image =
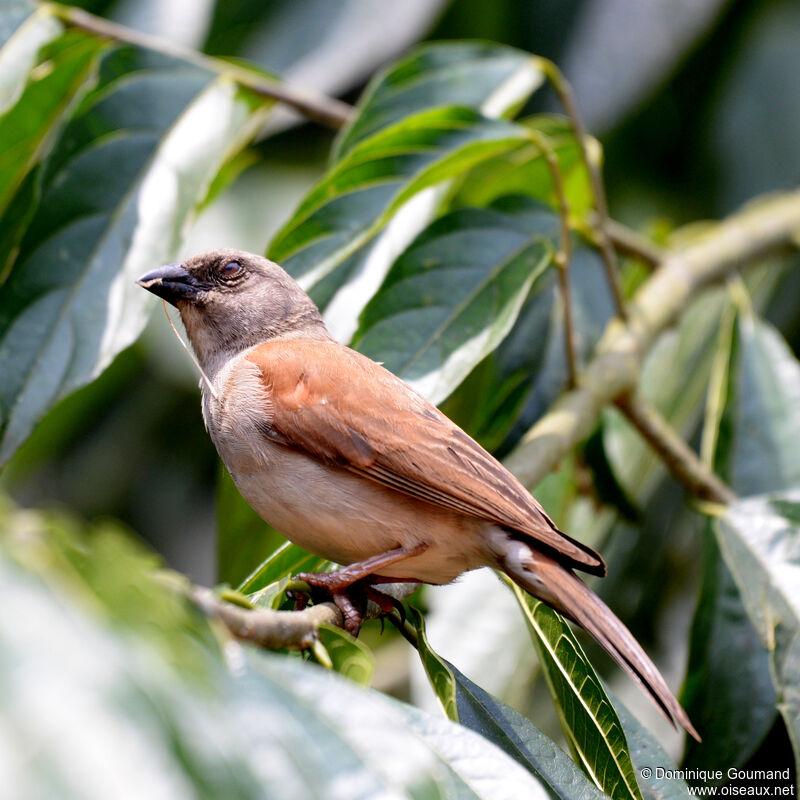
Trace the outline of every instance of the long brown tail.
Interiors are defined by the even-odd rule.
[[[657,668],[627,628],[598,596],[591,591],[571,570],[552,558],[534,549],[524,542],[504,536],[504,543],[494,542],[500,565],[509,577],[529,593],[545,602],[582,627],[596,639],[614,659],[647,693],[670,722],[679,724],[692,736],[700,742],[699,735]]]

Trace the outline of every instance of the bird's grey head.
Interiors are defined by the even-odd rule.
[[[139,285],[177,307],[189,337],[202,365],[207,368],[222,355],[230,356],[258,343],[275,338],[330,338],[315,304],[291,277],[278,265],[261,256],[233,249],[219,249],[200,253],[179,264],[169,264],[145,274],[137,281]]]

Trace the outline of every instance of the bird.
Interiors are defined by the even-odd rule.
[[[586,630],[649,695],[666,718],[699,740],[696,729],[650,658],[627,628],[575,572],[604,577],[607,565],[596,551],[560,530],[516,476],[416,390],[378,363],[333,339],[315,302],[283,268],[264,257],[235,249],[214,249],[146,273],[136,283],[177,308],[201,370],[202,413],[208,433],[239,491],[254,510],[295,544],[342,567],[334,572],[295,576],[311,586],[328,593],[343,612],[345,627],[356,635],[362,619],[351,594],[359,586],[371,587],[368,596],[380,601],[379,584],[410,581],[438,585],[448,584],[463,573],[486,565],[500,571],[529,593]]]

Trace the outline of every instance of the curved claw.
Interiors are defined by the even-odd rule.
[[[391,611],[396,610],[400,616],[404,624],[406,619],[405,607],[401,602],[391,595],[381,592],[369,584],[365,588],[367,599],[375,603],[381,610],[385,614],[391,613]]]
[[[344,621],[344,629],[353,636],[357,638],[362,622],[362,615],[356,607],[347,593],[335,593],[332,597],[333,601],[342,613]]]
[[[295,580],[304,582],[315,589],[320,589],[330,594],[332,600],[342,613],[344,620],[344,628],[354,636],[358,635],[364,616],[358,606],[364,606],[364,599],[374,602],[384,614],[396,610],[404,623],[406,618],[405,609],[401,602],[371,585],[369,579],[361,579],[354,581],[348,576],[340,571],[329,573],[300,573],[295,576]]]

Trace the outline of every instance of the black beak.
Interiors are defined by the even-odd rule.
[[[174,305],[180,300],[191,302],[195,300],[202,289],[201,285],[194,276],[185,269],[182,264],[167,264],[143,275],[136,282],[137,284]]]

